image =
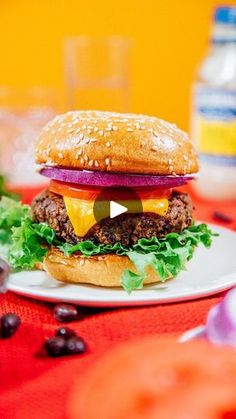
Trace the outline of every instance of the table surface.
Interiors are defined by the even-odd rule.
[[[222,295],[188,302],[137,308],[127,308],[104,310],[79,308],[81,319],[69,325],[74,329],[85,339],[89,347],[88,353],[81,356],[74,356],[54,359],[44,357],[39,353],[45,339],[53,335],[55,330],[59,325],[52,316],[53,305],[21,297],[9,292],[5,295],[0,297],[0,313],[13,312],[18,313],[22,320],[22,324],[18,332],[12,338],[0,340],[0,417],[7,419],[28,419],[36,417],[42,419],[57,419],[66,418],[66,405],[71,386],[74,380],[80,380],[82,386],[84,373],[105,351],[109,350],[119,343],[131,339],[152,334],[173,334],[177,336],[189,329],[204,323],[208,310],[221,299]],[[229,225],[218,221],[218,224],[236,230],[235,202],[209,203],[195,199],[196,218],[204,221],[216,222],[212,216],[213,211],[217,210],[232,216],[233,220]],[[31,196],[25,194],[25,200],[29,201]]]

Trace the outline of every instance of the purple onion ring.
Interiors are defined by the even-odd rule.
[[[58,167],[45,167],[40,170],[40,173],[44,176],[56,180],[69,183],[102,187],[120,186],[131,187],[152,187],[152,186],[168,188],[177,187],[185,184],[194,178],[194,175],[178,176],[162,176],[134,174],[112,173],[94,171],[80,170],[66,169]]]
[[[223,301],[218,304],[211,309],[208,315],[206,326],[206,336],[211,343],[220,344],[226,344],[236,346],[236,288],[235,288],[229,292],[228,292]]]

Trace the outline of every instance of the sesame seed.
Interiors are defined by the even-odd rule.
[[[186,155],[183,155],[183,158],[186,162],[188,159]]]
[[[156,152],[157,150],[158,152],[158,147],[156,146],[152,146],[151,150]]]
[[[79,133],[81,129],[79,128],[77,128],[75,132],[77,135]]]
[[[94,163],[95,167],[98,167],[99,165],[98,161],[96,159]]]
[[[85,135],[81,133],[79,136],[79,140],[83,140],[84,136]]]
[[[113,131],[117,131],[118,129],[118,127],[116,126],[111,127],[113,128]]]
[[[68,130],[67,129],[67,133],[73,133],[74,131],[74,129],[72,128]]]
[[[169,171],[172,172],[173,172],[174,167],[171,165],[169,167]]]
[[[95,141],[96,143],[97,139],[93,138],[89,140],[91,141],[90,142],[94,143]]]
[[[108,158],[105,159],[105,163],[108,167],[110,163],[110,159]]]
[[[54,135],[56,132],[54,129],[50,131],[52,132],[51,133]]]
[[[106,129],[106,131],[112,131],[112,127],[109,127],[109,125]]]
[[[169,165],[173,164],[172,163],[172,159],[170,157],[168,161]]]
[[[98,131],[98,127],[94,127],[94,132],[97,132]]]
[[[84,164],[84,159],[82,157],[80,160],[81,164]]]
[[[88,164],[90,167],[93,166],[93,162],[94,164],[93,160],[90,160]]]
[[[84,160],[87,161],[90,159],[88,157],[85,153],[84,158]]]
[[[106,144],[107,147],[110,147],[111,145],[112,144],[108,141]]]
[[[100,130],[99,133],[100,136],[103,136],[104,132],[103,130]]]
[[[132,132],[133,130],[133,128],[127,128],[128,133],[129,132]]]
[[[82,153],[82,149],[81,149],[77,152],[77,156],[80,156]]]
[[[58,157],[62,159],[64,157],[62,153],[60,153],[62,152],[58,153]]]
[[[82,266],[85,264],[85,259],[83,258],[81,258],[79,263],[81,267]]]
[[[91,128],[90,130],[89,128],[87,131],[88,134],[91,134],[92,132]]]

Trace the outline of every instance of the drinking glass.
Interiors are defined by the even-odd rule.
[[[53,89],[41,87],[27,89],[8,87],[0,87],[0,172],[7,176],[8,182],[13,186],[22,186],[42,184],[44,179],[36,172],[36,166],[34,162],[34,150],[35,142],[41,129],[56,114],[56,94]]]
[[[131,43],[129,39],[120,37],[92,38],[94,37],[78,37],[66,38],[64,46],[65,73],[67,104],[70,109],[82,109],[105,110],[121,112],[129,111],[130,103],[130,59]]]

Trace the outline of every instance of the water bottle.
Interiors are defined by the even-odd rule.
[[[218,7],[215,11],[211,39],[210,48],[207,55],[199,67],[197,80],[194,84],[192,93],[191,134],[199,153],[201,169],[199,178],[195,183],[195,188],[197,193],[204,198],[221,200],[226,199],[236,199],[236,7]]]

